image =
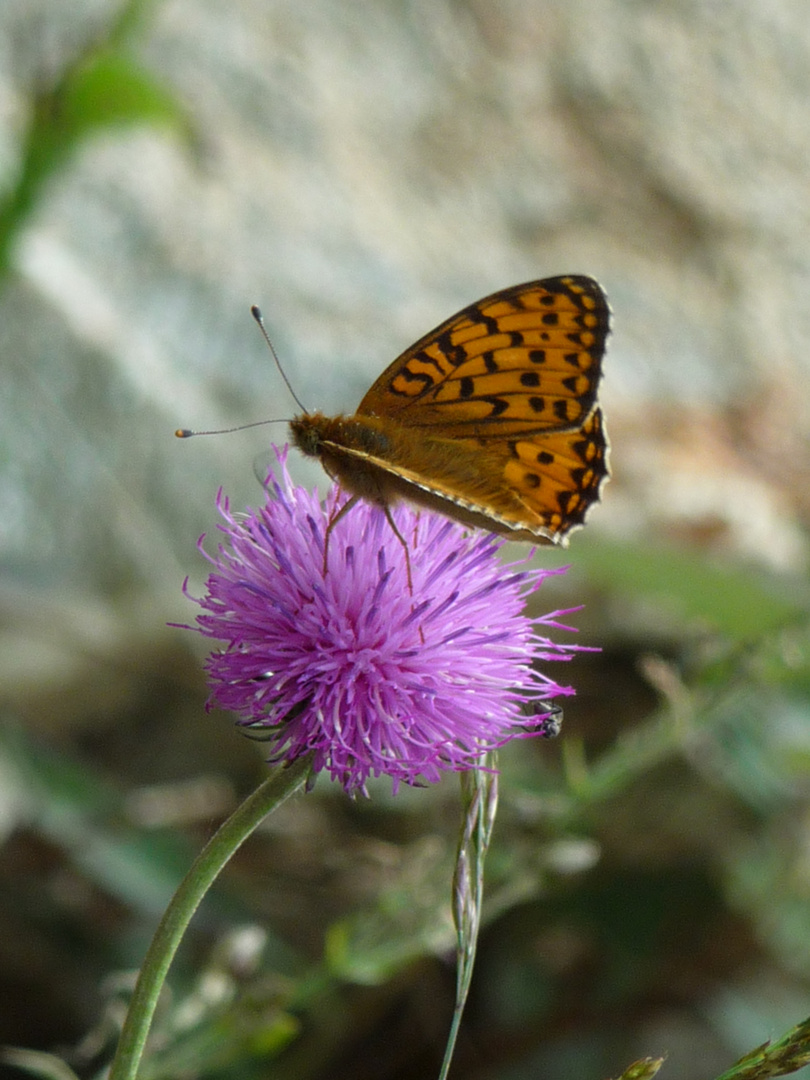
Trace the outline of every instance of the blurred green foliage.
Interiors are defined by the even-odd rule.
[[[30,120],[24,141],[16,182],[0,204],[0,280],[9,273],[14,241],[35,211],[46,184],[66,167],[88,138],[104,130],[133,125],[164,125],[181,135],[188,132],[187,118],[174,95],[160,84],[154,76],[135,61],[129,50],[129,42],[146,23],[155,0],[128,0],[106,30],[48,85],[42,86],[31,104]]]

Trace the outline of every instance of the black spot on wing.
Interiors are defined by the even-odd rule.
[[[435,385],[436,380],[426,373],[422,372],[411,372],[406,368],[397,373],[396,377],[389,382],[388,387],[388,391],[397,396],[411,399],[426,391]],[[405,382],[412,385],[417,384],[421,384],[421,390],[416,393],[405,391],[395,385],[395,381],[400,382]]]
[[[489,418],[490,419],[500,416],[509,409],[509,403],[506,399],[492,395],[493,396],[482,396],[479,400],[486,402],[491,406],[491,412]]]

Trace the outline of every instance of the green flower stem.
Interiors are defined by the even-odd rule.
[[[174,895],[162,919],[148,950],[136,984],[108,1080],[135,1080],[158,998],[169,968],[183,935],[201,901],[226,863],[267,815],[303,786],[310,775],[311,754],[284,768],[278,769],[251,794],[221,826],[196,859]]]
[[[493,752],[485,756],[486,769],[477,768],[460,774],[460,778],[464,816],[453,881],[453,917],[457,935],[457,978],[455,1007],[438,1080],[447,1080],[472,978],[481,921],[484,881],[484,864],[494,828],[498,797],[497,753]]]

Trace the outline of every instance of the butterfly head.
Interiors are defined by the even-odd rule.
[[[293,443],[305,456],[316,457],[320,456],[323,439],[323,430],[326,419],[321,413],[305,413],[292,419],[290,423],[290,433]]]

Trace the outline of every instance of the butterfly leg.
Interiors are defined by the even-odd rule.
[[[324,536],[323,569],[324,578],[328,571],[328,549],[330,537],[334,528],[338,523],[360,500],[359,495],[352,495],[328,521]]]
[[[411,598],[413,598],[413,586],[411,569],[410,554],[409,548],[407,542],[398,528],[391,514],[390,508],[388,504],[383,504],[383,509],[389,525],[402,546],[405,558],[406,571],[408,588]],[[420,640],[423,646],[425,643],[425,636],[421,624],[419,630]]]
[[[389,505],[384,503],[383,507],[386,518],[391,528],[401,545],[404,553],[408,588],[411,597],[413,597],[413,587],[410,558],[409,550],[407,542],[398,528],[391,514]]]
[[[360,495],[352,495],[329,520],[326,529],[324,539],[323,572],[325,577],[328,567],[328,550],[329,540],[333,530],[338,523],[360,500]],[[409,593],[413,597],[413,585],[409,550],[407,542],[397,526],[392,516],[388,504],[382,504],[382,508],[385,514],[388,523],[403,549],[405,559],[406,575]]]

